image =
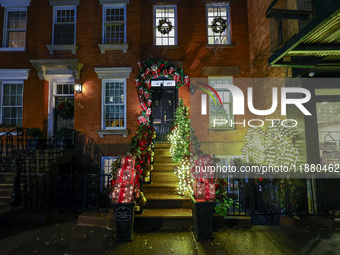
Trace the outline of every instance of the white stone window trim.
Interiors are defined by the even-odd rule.
[[[1,7],[7,8],[8,7],[26,7],[30,6],[30,4],[31,0],[0,0]]]
[[[22,11],[26,12],[26,23],[25,32],[27,37],[27,8],[28,7],[6,7],[5,10],[4,15],[3,34],[2,42],[2,46],[0,49],[0,51],[25,51],[26,45],[26,36],[25,39],[25,47],[11,47],[5,46],[7,43],[7,33],[8,27],[7,29],[8,19],[8,12],[21,11]]]

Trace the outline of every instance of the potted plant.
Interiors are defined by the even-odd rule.
[[[216,200],[216,185],[214,177],[214,172],[206,170],[209,166],[215,164],[214,159],[210,155],[204,154],[206,155],[198,156],[195,165],[200,167],[200,171],[196,170],[196,171],[193,175],[195,179],[194,190],[194,196],[190,195],[191,202],[192,206],[192,211],[194,227],[194,233],[197,240],[201,240],[212,239],[213,222],[215,210]]]
[[[133,235],[133,230],[135,211],[135,198],[143,195],[138,189],[135,185],[135,177],[137,182],[139,180],[136,176],[135,163],[135,159],[131,156],[127,156],[120,157],[120,158],[114,162],[112,169],[112,173],[114,177],[110,182],[109,195],[112,206],[114,210],[116,227],[116,242],[128,242],[132,241]]]
[[[42,131],[38,128],[31,128],[27,130],[28,137],[29,137],[27,141],[28,147],[28,149],[36,150],[40,143],[40,140],[43,135]]]

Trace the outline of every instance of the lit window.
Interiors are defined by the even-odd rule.
[[[113,80],[103,80],[103,99],[102,97],[103,105],[103,116],[102,129],[126,129],[126,79],[115,79]]]
[[[70,7],[54,7],[53,30],[53,44],[56,45],[60,45],[75,44],[76,26],[76,9],[75,5]]]
[[[0,109],[1,107],[1,123],[4,124],[10,124],[18,126],[22,126],[22,116],[23,94],[23,83],[21,82],[2,82],[2,95]]]
[[[158,46],[164,46],[177,45],[177,10],[176,5],[158,5],[154,7],[154,44]]]
[[[208,44],[231,44],[231,37],[230,14],[230,7],[229,3],[221,3],[217,4],[206,4],[207,14],[207,28],[208,40]]]
[[[103,43],[106,44],[122,44],[126,43],[126,5],[106,5],[108,6],[104,6],[103,11]]]
[[[209,84],[215,89],[219,96],[223,104],[221,105],[217,96],[213,93],[214,99],[210,98],[209,103],[209,128],[232,129],[235,127],[230,125],[232,120],[234,123],[234,119],[232,105],[233,100],[231,92],[226,88],[225,84],[232,84],[232,77],[226,77],[222,78],[212,78],[214,79],[209,78]]]
[[[4,38],[3,47],[10,48],[25,48],[26,34],[27,12],[26,8],[7,8],[5,13],[4,32]]]

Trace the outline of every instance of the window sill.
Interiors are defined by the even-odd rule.
[[[1,49],[0,47],[0,51],[13,52],[24,52],[25,50],[25,48],[23,47],[2,47]]]
[[[206,48],[233,48],[233,44],[208,44],[207,43]]]
[[[16,136],[17,134],[17,132],[11,132],[10,131],[11,135]],[[4,135],[9,132],[0,132],[0,136]]]
[[[99,50],[100,48],[101,53],[104,53],[109,50],[120,50],[124,52],[122,53],[127,53],[127,52],[129,45],[127,44],[98,44]]]
[[[239,132],[234,128],[209,128],[208,132],[211,133],[225,132],[234,133]]]
[[[49,50],[50,54],[54,54],[55,51],[67,51],[67,50],[71,51],[72,54],[76,54],[77,49],[78,49],[77,45],[73,44],[70,44],[66,45],[46,45],[46,48]]]
[[[175,49],[179,49],[179,45],[153,45],[152,48],[157,49],[163,49],[167,50],[170,49],[168,50]]]
[[[123,130],[97,130],[98,135],[99,133],[100,138],[102,138],[107,135],[123,135],[123,137],[127,137],[129,130],[125,129]]]

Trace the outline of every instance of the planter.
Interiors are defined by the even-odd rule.
[[[38,138],[28,138],[27,141],[27,148],[31,150],[34,150],[38,148],[38,146],[42,144],[43,140]]]
[[[135,208],[135,203],[120,203],[118,204],[113,204],[113,208],[115,213],[116,235],[116,242],[131,242],[133,237],[134,214]]]
[[[213,239],[212,234],[213,224],[214,214],[216,202],[214,201],[205,201],[201,202],[197,201],[196,200],[191,194],[190,197],[192,206],[192,210],[194,229],[194,233],[197,240],[200,240]]]

